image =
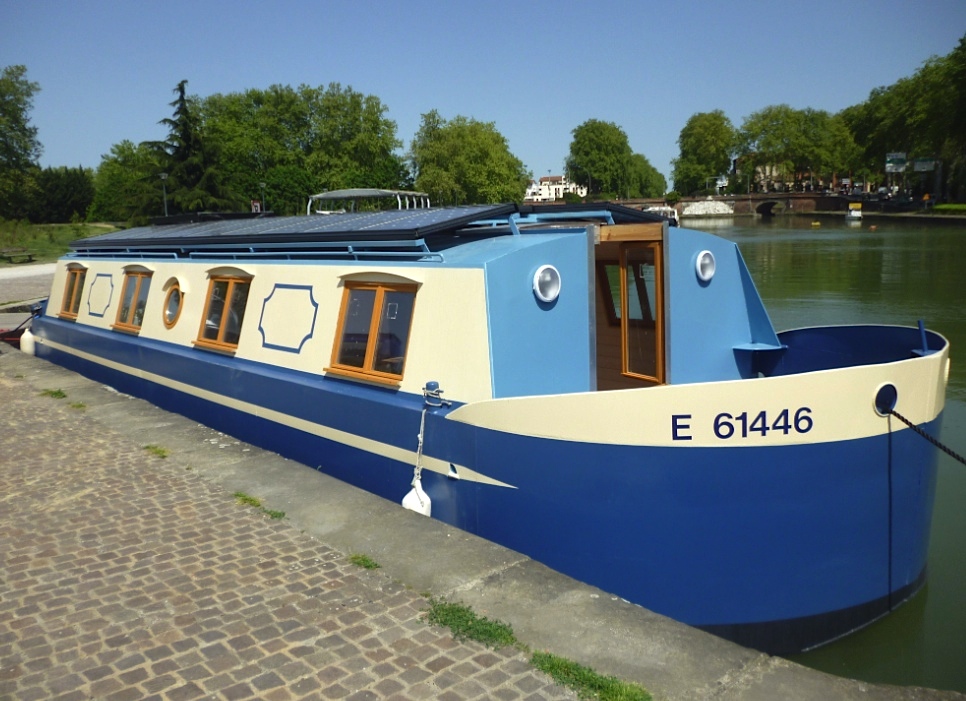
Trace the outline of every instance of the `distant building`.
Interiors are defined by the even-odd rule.
[[[581,197],[585,197],[587,193],[587,188],[571,182],[564,176],[558,175],[548,175],[540,178],[538,182],[531,180],[527,189],[524,200],[528,202],[552,202],[563,198],[565,193],[573,193]]]

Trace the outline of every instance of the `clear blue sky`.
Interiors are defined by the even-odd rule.
[[[966,32],[966,0],[815,0],[799,2],[753,0],[652,2],[647,0],[508,2],[449,0],[295,2],[291,0],[0,0],[0,66],[25,64],[28,78],[41,86],[31,116],[44,148],[40,164],[96,167],[114,143],[163,139],[167,131],[157,122],[170,116],[175,84],[187,78],[189,93],[204,96],[278,84],[323,86],[335,81],[382,100],[407,150],[423,114],[435,108],[447,119],[460,115],[493,123],[534,176],[561,173],[574,128],[590,118],[616,123],[627,133],[631,147],[669,177],[680,130],[692,114],[721,108],[737,127],[748,114],[775,103],[835,111],[864,100],[872,89],[913,74],[928,57],[948,54]]]

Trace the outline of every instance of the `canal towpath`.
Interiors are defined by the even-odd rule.
[[[648,688],[656,699],[784,700],[839,699],[966,699],[956,692],[870,684],[836,677],[729,643],[661,616],[555,572],[522,555],[421,516],[313,470],[244,443],[0,344],[0,699],[345,699],[549,699],[577,697],[528,665],[528,656],[515,648],[489,649],[425,624],[426,595],[465,603],[482,615],[510,623],[520,641]],[[24,280],[52,275],[0,277],[0,301],[30,301]],[[285,512],[285,519],[270,520],[262,510],[239,503],[236,493],[259,498],[265,509]],[[382,566],[368,571],[349,562],[348,554],[364,554]]]

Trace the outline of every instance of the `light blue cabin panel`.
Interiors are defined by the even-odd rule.
[[[594,325],[593,286],[593,250],[588,234],[574,233],[552,235],[528,234],[516,237],[514,249],[485,263],[487,303],[489,323],[492,383],[494,397],[505,397],[590,391],[594,388],[595,378],[592,330]],[[554,303],[542,303],[533,293],[532,282],[537,269],[546,264],[555,266],[561,275],[561,293]]]
[[[676,384],[730,380],[749,376],[749,353],[734,348],[754,344],[779,346],[778,338],[735,243],[701,232],[681,228],[671,231],[667,245],[667,269],[664,274],[668,288],[667,302],[669,306],[667,329],[669,383]],[[710,250],[716,259],[716,272],[708,283],[701,282],[696,273],[697,255],[704,250]]]

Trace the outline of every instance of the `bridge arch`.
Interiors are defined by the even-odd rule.
[[[779,210],[784,209],[785,205],[777,200],[768,200],[758,203],[755,207],[755,212],[764,216],[770,216],[775,214],[774,208],[777,206]]]

